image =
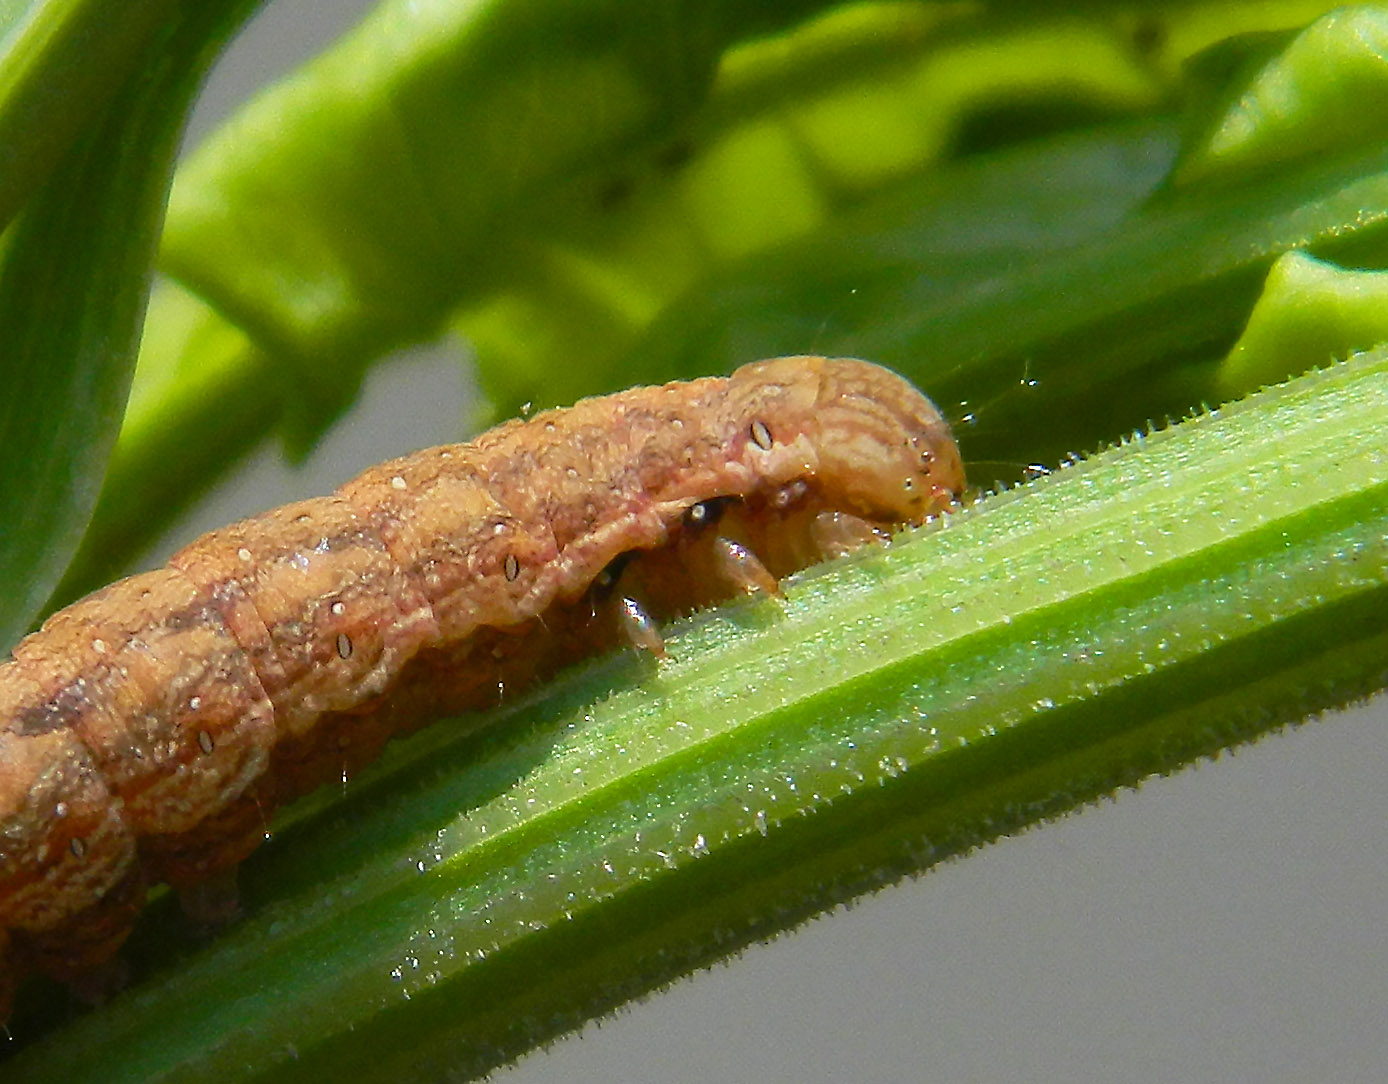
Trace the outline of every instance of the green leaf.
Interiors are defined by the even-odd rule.
[[[1388,79],[1383,68],[1388,57],[1388,10],[1371,4],[1336,9],[1297,34],[1260,37],[1234,69],[1241,77],[1226,82],[1183,157],[1174,183],[1187,184],[1216,179],[1222,182],[1260,173],[1299,159],[1314,158],[1381,141],[1388,132]],[[1238,41],[1219,47],[1226,53]]]
[[[555,181],[593,165],[683,118],[702,100],[716,62],[729,41],[785,23],[824,4],[801,0],[751,6],[732,3],[643,5],[606,0],[559,4],[536,0],[463,4],[447,0],[389,0],[333,48],[239,114],[185,164],[172,195],[163,259],[165,268],[249,332],[287,368],[282,377],[293,389],[290,440],[304,447],[351,399],[363,366],[389,348],[435,335],[471,281],[496,230],[544,200]]]
[[[1263,383],[1272,383],[1300,372],[1307,358],[1345,357],[1388,340],[1388,272],[1346,270],[1294,250],[1281,257],[1270,270],[1263,292],[1250,315],[1247,325],[1218,374],[1222,388],[1234,392]]]
[[[88,530],[48,603],[49,610],[59,607],[129,572],[132,555],[138,554],[252,446],[273,433],[280,417],[275,399],[264,394],[272,379],[269,360],[245,336],[177,285],[163,280],[153,291],[129,403]]]
[[[684,624],[659,667],[610,660],[492,718],[501,733],[481,747],[465,733],[426,735],[383,779],[265,855],[261,877],[278,885],[274,902],[183,966],[124,996],[7,1066],[7,1080],[287,1081],[350,1073],[355,1080],[433,1079],[479,1071],[669,978],[827,907],[1053,813],[1377,687],[1388,633],[1388,470],[1380,445],[1388,414],[1388,357],[1381,351],[1111,450],[1035,485],[987,499],[890,547],[799,578],[783,610],[768,601]]]
[[[82,131],[97,123],[120,88],[149,54],[149,46],[178,15],[182,0],[14,0],[0,5],[0,228],[9,223],[28,197],[49,177]]]
[[[6,449],[6,470],[0,474],[0,505],[6,512],[0,531],[0,582],[8,585],[0,605],[0,642],[11,644],[38,612],[77,545],[93,504],[120,421],[136,351],[167,188],[184,115],[206,64],[209,41],[221,40],[252,5],[244,0],[224,0],[171,20],[166,32],[143,47],[140,68],[112,100],[101,123],[73,147],[54,178],[29,203],[4,236],[0,267],[0,342],[4,343],[6,395],[0,403],[0,445]]]
[[[499,282],[477,302],[468,298],[455,323],[478,348],[481,379],[498,413],[506,416],[527,400],[546,406],[639,380],[657,381],[707,372],[709,359],[666,353],[632,366],[630,354],[652,321],[701,280],[719,283],[738,262],[776,272],[777,247],[795,240],[839,236],[845,215],[886,203],[882,218],[909,216],[912,204],[901,190],[904,178],[930,178],[968,136],[970,125],[1028,103],[1029,135],[1047,131],[1043,102],[1073,125],[1076,113],[1101,118],[1167,105],[1171,89],[1135,60],[1125,41],[1102,23],[1085,23],[1068,15],[1016,19],[943,19],[933,7],[911,7],[915,22],[903,18],[900,5],[854,5],[774,41],[750,43],[728,55],[706,106],[683,134],[683,161],[659,169],[660,154],[632,155],[614,176],[580,177],[516,238],[503,239],[491,259],[500,266]],[[904,252],[926,253],[921,237],[911,236],[896,253],[896,273]],[[559,354],[574,360],[559,373],[546,360]],[[813,329],[796,349],[817,349]],[[918,203],[954,185],[953,178],[938,185]],[[839,307],[835,297],[823,309],[830,320]],[[1094,188],[1113,185],[1112,167]],[[1053,200],[1057,189],[1039,172]]]

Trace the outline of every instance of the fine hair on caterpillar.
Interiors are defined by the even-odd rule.
[[[635,389],[506,423],[467,443],[430,448],[371,468],[329,496],[293,503],[206,534],[176,553],[165,567],[119,581],[56,613],[0,666],[0,1017],[20,976],[36,970],[79,984],[111,960],[128,934],[151,885],[167,881],[192,913],[207,918],[234,911],[231,875],[261,840],[272,809],[372,761],[389,738],[440,718],[493,706],[499,696],[582,658],[625,643],[662,656],[661,621],[742,593],[776,595],[783,576],[942,511],[965,490],[963,467],[948,425],[933,405],[903,379],[866,361],[797,357],[754,363],[723,377]]]

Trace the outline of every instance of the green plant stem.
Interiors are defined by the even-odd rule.
[[[1379,351],[1111,450],[1034,485],[989,498],[894,545],[800,578],[782,609],[769,602],[724,611],[680,628],[659,667],[628,658],[606,661],[491,719],[495,738],[482,744],[441,727],[410,745],[378,780],[286,836],[251,878],[262,911],[181,968],[129,993],[7,1067],[7,1080],[295,1080],[350,1072],[356,1080],[428,1079],[483,1070],[627,998],[854,895],[1116,788],[1383,686],[1388,627],[1388,356]]]

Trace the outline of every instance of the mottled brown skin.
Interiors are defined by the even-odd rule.
[[[55,614],[0,667],[0,1018],[19,974],[38,969],[73,982],[111,958],[127,935],[150,884],[168,881],[195,899],[197,886],[226,876],[260,842],[274,807],[370,762],[389,737],[453,712],[490,706],[519,686],[605,647],[643,640],[622,613],[664,618],[762,586],[888,527],[919,521],[947,506],[964,489],[963,467],[947,425],[929,401],[889,371],[858,361],[787,357],[745,366],[730,377],[636,389],[502,425],[469,443],[430,449],[372,468],[328,497],[296,503],[207,534],[174,556],[165,568],[120,581]]]

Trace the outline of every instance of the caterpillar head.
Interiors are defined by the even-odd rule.
[[[784,463],[774,464],[772,474],[788,473],[798,460],[822,493],[842,509],[882,523],[917,523],[945,508],[963,493],[966,483],[959,451],[948,425],[934,404],[903,378],[877,365],[854,359],[787,357],[747,365],[733,373],[733,383],[774,389],[774,409],[754,418],[748,426],[749,440],[771,458],[782,448]]]

